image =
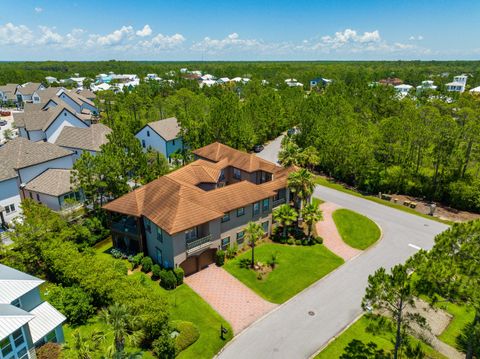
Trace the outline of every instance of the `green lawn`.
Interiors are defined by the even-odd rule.
[[[319,198],[315,197],[312,197],[312,203],[319,205],[320,205],[325,202]]]
[[[453,316],[452,320],[447,327],[438,338],[447,344],[453,347],[457,347],[456,342],[457,337],[462,331],[467,324],[472,322],[474,318],[474,311],[465,306],[462,306],[451,303],[446,302],[436,303],[436,307],[440,308],[445,310]]]
[[[298,293],[336,268],[342,264],[343,260],[331,252],[322,245],[306,246],[294,246],[270,243],[262,244],[255,248],[255,261],[265,263],[271,258],[271,254],[276,252],[278,255],[278,263],[275,269],[271,272],[262,280],[257,280],[257,275],[252,269],[239,268],[239,261],[243,258],[251,258],[251,249],[231,260],[228,260],[224,267],[226,270],[268,301],[275,303],[282,303]]]
[[[441,219],[437,217],[427,215],[419,212],[409,207],[399,204],[384,200],[377,197],[367,195],[363,195],[357,192],[344,187],[343,185],[329,181],[329,180],[323,177],[318,176],[316,179],[316,183],[320,185],[334,189],[348,194],[368,200],[396,209],[425,218],[450,225],[454,223],[451,221]]]
[[[350,246],[357,249],[363,250],[367,248],[377,241],[380,238],[381,232],[376,223],[366,217],[348,209],[339,209],[334,211],[332,216],[338,230],[344,242]]]
[[[189,287],[185,283],[174,290],[168,291],[164,289],[156,282],[151,280],[148,276],[141,272],[136,272],[125,279],[141,281],[145,286],[149,286],[153,292],[157,294],[159,299],[165,298],[170,305],[170,320],[178,320],[189,321],[195,324],[198,328],[200,332],[200,336],[197,341],[178,355],[178,358],[212,358],[232,337],[232,330],[229,324],[208,304]],[[111,246],[111,240],[107,239],[95,245],[95,251],[106,260],[118,261],[107,253]],[[106,328],[98,321],[98,317],[94,317],[86,324],[78,328],[83,334],[87,334],[93,330],[97,329],[105,331]],[[66,344],[71,344],[73,329],[67,325],[64,328]],[[228,334],[225,335],[226,340],[220,340],[220,330],[221,324],[228,329]],[[142,358],[153,358],[152,354],[147,352],[142,354]],[[110,339],[107,343],[111,343]]]
[[[363,316],[338,337],[333,341],[316,356],[315,359],[338,359],[343,353],[345,348],[352,340],[356,339],[365,343],[374,342],[379,348],[388,351],[393,350],[393,342],[392,344],[393,333],[388,331],[377,331],[374,333],[367,331],[367,327],[374,321],[367,316]],[[422,347],[428,358],[443,359],[445,357],[426,344],[421,343]],[[420,341],[412,337],[412,344],[416,344]]]

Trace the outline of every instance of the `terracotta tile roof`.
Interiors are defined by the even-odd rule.
[[[30,181],[25,187],[28,191],[32,191],[41,193],[57,197],[72,191],[72,185],[70,180],[71,174],[71,169],[48,169]]]
[[[249,168],[269,168],[274,169],[278,177],[272,181],[259,185],[247,181],[243,181],[208,191],[202,189],[196,186],[201,183],[216,183],[223,168],[230,166],[226,158],[222,158],[216,163],[200,159],[131,192],[103,206],[106,210],[134,216],[145,216],[164,230],[171,234],[180,232],[209,221],[223,217],[224,213],[259,201],[274,196],[276,190],[286,187],[286,178],[292,169],[285,169],[263,160],[259,161],[249,160]],[[234,158],[250,155],[222,145],[221,150],[227,150],[229,154],[241,153]],[[223,157],[218,154],[217,158]]]
[[[33,142],[21,137],[16,138],[7,142],[4,146],[0,147],[0,180],[16,177],[16,170],[55,159],[71,155],[72,152],[53,144],[46,142]]]
[[[275,173],[282,168],[268,161],[264,160],[253,154],[249,154],[232,148],[218,142],[215,142],[192,152],[197,156],[215,162],[226,161],[229,165],[240,169],[250,173],[260,170],[271,173]]]
[[[148,123],[147,125],[153,129],[157,133],[167,141],[169,141],[178,138],[180,134],[180,127],[176,118],[172,117],[172,118],[163,119],[158,121]]]
[[[101,145],[108,143],[107,135],[113,131],[110,128],[102,124],[92,124],[91,126],[86,128],[70,127],[71,126],[64,127],[60,134],[55,142],[56,145],[64,147],[75,148],[93,151],[99,151]]]

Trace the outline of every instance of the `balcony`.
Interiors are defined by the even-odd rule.
[[[186,250],[187,255],[189,255],[209,247],[212,240],[212,235],[206,235],[208,236],[187,241],[186,243],[186,247],[187,251]]]
[[[273,201],[273,206],[274,208],[282,204],[286,203],[286,198],[281,198]]]
[[[140,234],[137,227],[135,222],[129,221],[122,221],[118,222],[113,222],[111,226],[111,230],[120,233],[136,237]]]

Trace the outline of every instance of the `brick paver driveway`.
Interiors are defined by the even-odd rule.
[[[338,231],[332,216],[333,212],[341,207],[338,206],[330,202],[326,202],[320,205],[320,208],[323,212],[323,221],[317,223],[316,228],[317,232],[324,240],[323,244],[330,250],[342,258],[347,261],[358,255],[362,251],[351,247],[343,241]]]
[[[214,265],[210,265],[209,267],[185,278],[185,282],[231,324],[234,334],[238,334],[252,323],[276,307],[276,304],[271,303],[263,299],[242,283],[223,269]]]

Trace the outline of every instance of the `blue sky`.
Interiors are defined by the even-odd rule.
[[[163,0],[153,1],[95,0],[32,0],[14,1],[0,0],[0,60],[105,60],[109,59],[152,60],[335,60],[430,59],[480,59],[480,0],[475,0],[356,0],[321,0],[231,1]]]

